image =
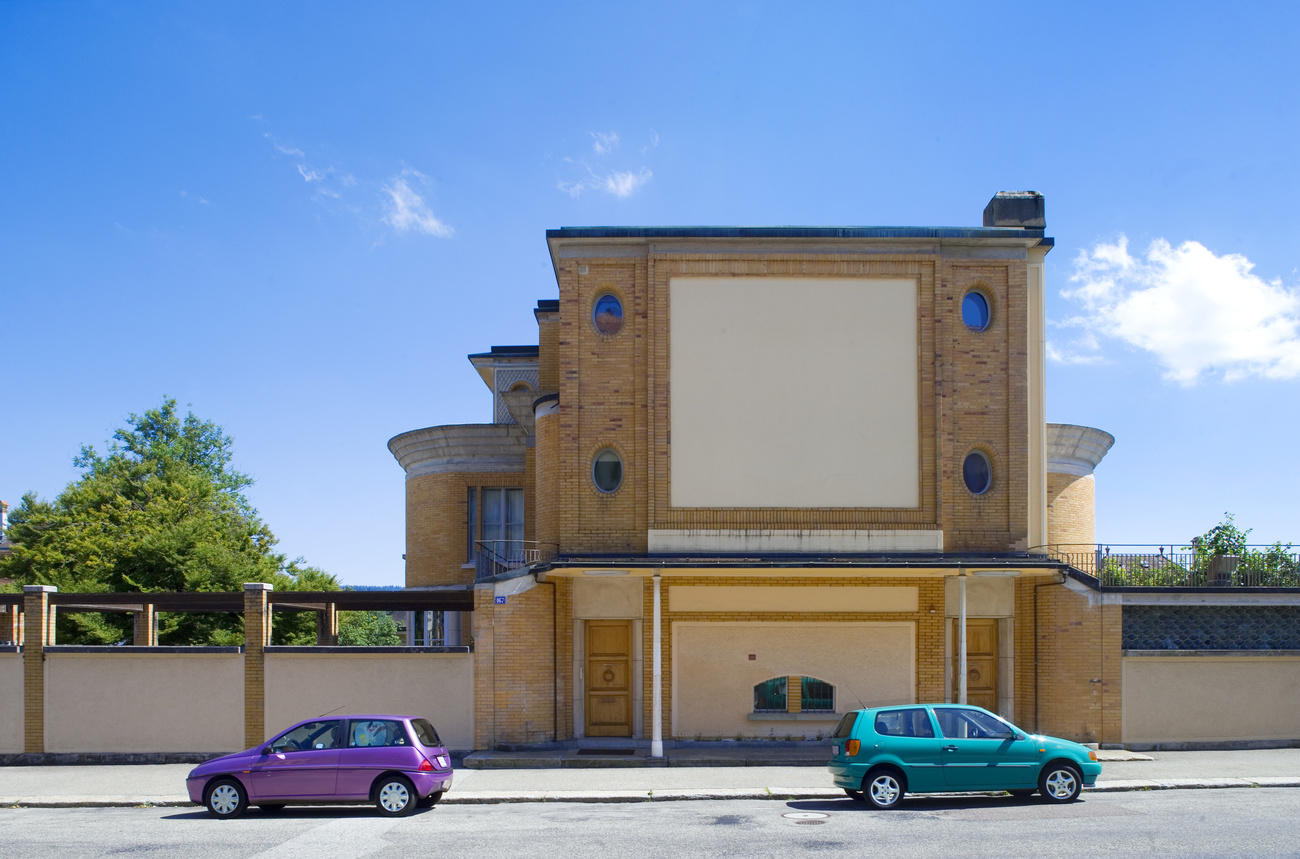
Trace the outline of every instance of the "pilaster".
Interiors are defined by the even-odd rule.
[[[49,601],[51,594],[57,592],[57,587],[45,585],[26,585],[23,589],[25,618],[23,648],[24,682],[24,752],[30,754],[44,753],[44,729],[45,675],[44,668],[45,648],[51,641],[51,631],[54,613]]]

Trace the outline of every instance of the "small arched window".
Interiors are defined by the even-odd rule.
[[[816,711],[834,712],[835,708],[834,695],[834,687],[826,682],[812,677],[804,676],[800,678],[801,684],[801,708],[803,712]]]
[[[787,677],[775,677],[758,684],[754,688],[754,712],[785,712],[787,708]]]

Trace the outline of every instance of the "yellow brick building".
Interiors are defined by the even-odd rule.
[[[469,357],[493,396],[494,423],[405,431],[388,445],[406,473],[408,588],[474,588],[475,610],[440,626],[474,648],[475,743],[479,747],[620,736],[658,750],[663,740],[826,736],[847,708],[901,702],[968,699],[1029,728],[1083,740],[1117,742],[1120,729],[1119,608],[1088,597],[1046,547],[1093,542],[1093,469],[1114,439],[1097,429],[1046,424],[1044,413],[1044,258],[1051,248],[1039,194],[1005,191],[988,202],[980,228],[562,228],[546,233],[559,296],[537,302],[538,345],[499,347]]]

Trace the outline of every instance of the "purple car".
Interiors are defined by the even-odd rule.
[[[353,715],[316,718],[298,723],[253,749],[209,760],[192,770],[186,780],[189,797],[219,819],[239,816],[250,803],[270,813],[282,809],[286,804],[374,802],[381,813],[392,817],[408,814],[416,808],[433,806],[451,786],[453,776],[449,754],[431,723],[423,718],[399,715]]]

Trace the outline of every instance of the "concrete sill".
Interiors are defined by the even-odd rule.
[[[748,716],[748,721],[815,722],[835,723],[841,718],[840,714],[827,712],[801,712],[797,713],[781,712],[751,712]]]

